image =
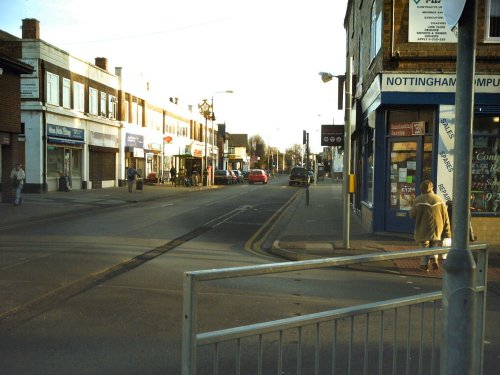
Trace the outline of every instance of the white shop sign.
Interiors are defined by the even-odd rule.
[[[456,74],[423,74],[387,73],[382,74],[382,92],[411,92],[434,93],[456,93]],[[475,84],[475,93],[500,94],[500,75],[476,75],[474,80]]]
[[[457,36],[451,31],[444,18],[444,14],[440,0],[409,0],[409,21],[408,42],[430,43],[457,43]]]

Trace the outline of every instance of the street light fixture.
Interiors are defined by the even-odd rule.
[[[207,99],[203,99],[202,103],[198,105],[199,110],[201,115],[205,118],[205,130],[204,145],[205,150],[202,169],[203,177],[203,185],[206,186],[208,185],[208,160],[207,139],[208,135],[207,122],[208,119],[211,115],[211,111],[212,107],[207,101]]]
[[[351,151],[351,133],[352,89],[352,57],[348,56],[346,63],[346,75],[332,75],[331,73],[323,72],[318,73],[324,83],[331,81],[334,77],[339,79],[339,109],[341,109],[341,86],[345,79],[345,102],[346,100],[345,111],[344,138],[343,176],[343,244],[345,249],[350,249],[350,244],[349,240],[350,234],[350,195],[349,190]]]

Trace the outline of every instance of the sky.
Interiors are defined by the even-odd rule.
[[[269,145],[282,149],[301,143],[303,130],[309,132],[312,152],[321,152],[320,134],[321,124],[343,124],[344,112],[337,110],[337,79],[323,84],[318,73],[324,71],[337,75],[345,73],[345,30],[343,26],[347,0],[210,0],[139,0],[7,0],[0,3],[0,29],[20,37],[23,17],[39,19],[41,39],[83,60],[94,63],[95,57],[107,57],[111,73],[115,67],[122,67],[124,73],[140,75],[150,82],[152,90],[163,97],[177,97],[180,106],[196,105],[206,98],[213,98],[216,123],[226,123],[227,131],[233,133],[259,134]]]

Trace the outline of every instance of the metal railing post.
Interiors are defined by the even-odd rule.
[[[182,345],[182,375],[196,375],[196,358],[197,344],[196,340],[197,328],[197,288],[196,281],[190,273],[185,273],[185,276],[183,288],[183,316]]]

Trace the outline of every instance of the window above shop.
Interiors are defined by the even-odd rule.
[[[49,72],[48,71],[46,76],[47,78],[46,88],[47,102],[48,104],[59,105],[59,76],[55,74]]]
[[[485,32],[485,41],[487,42],[500,43],[500,0],[486,0],[486,9]]]

